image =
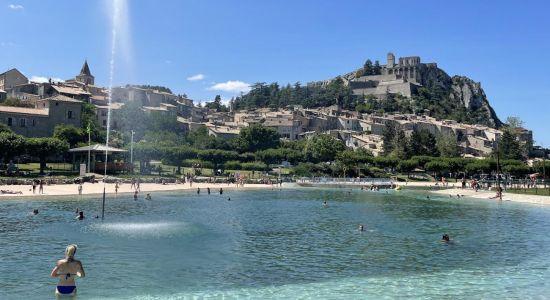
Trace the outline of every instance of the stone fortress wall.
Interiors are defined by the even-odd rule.
[[[427,67],[438,67],[435,63],[422,64],[419,56],[399,57],[397,64],[393,53],[387,53],[387,64],[382,66],[381,75],[368,75],[352,79],[349,83],[355,95],[373,95],[379,98],[384,98],[387,93],[400,94],[406,97],[411,97],[417,88],[425,84],[425,79],[423,75]]]

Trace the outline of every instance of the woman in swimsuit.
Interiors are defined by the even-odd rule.
[[[60,278],[56,288],[56,295],[67,295],[71,296],[76,295],[75,275],[82,278],[86,276],[81,262],[73,258],[76,252],[78,246],[74,245],[68,245],[65,252],[65,258],[57,261],[56,265],[52,271],[50,276]]]

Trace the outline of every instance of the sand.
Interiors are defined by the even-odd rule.
[[[211,190],[211,193],[219,193],[219,189],[228,190],[241,190],[245,189],[272,188],[276,186],[264,184],[246,184],[242,187],[238,187],[234,184],[194,183],[190,187],[189,183],[183,184],[168,184],[142,183],[140,186],[140,196],[144,196],[147,192],[156,192],[179,191],[189,190],[196,191],[199,187],[201,190],[201,194],[206,194],[208,186]],[[78,184],[60,184],[56,185],[44,185],[44,193],[39,195],[39,186],[36,187],[36,193],[34,194],[30,185],[0,185],[0,190],[8,190],[22,193],[18,194],[0,194],[0,199],[6,199],[18,197],[33,197],[56,196],[61,196],[78,195]],[[104,183],[83,183],[82,195],[94,195],[103,193]],[[118,193],[134,193],[135,188],[132,188],[130,183],[119,184]],[[115,183],[107,183],[104,190],[110,195],[115,194]]]

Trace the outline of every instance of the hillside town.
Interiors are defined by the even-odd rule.
[[[424,129],[437,136],[451,134],[456,137],[462,155],[466,157],[483,157],[492,153],[496,142],[502,134],[500,130],[485,126],[459,123],[453,120],[439,120],[426,114],[373,113],[369,114],[346,110],[337,105],[318,108],[305,108],[298,105],[277,110],[268,108],[261,108],[253,110],[234,110],[233,103],[229,103],[229,112],[221,112],[194,104],[193,100],[181,95],[175,95],[168,92],[134,86],[113,87],[110,107],[111,111],[120,110],[126,103],[138,102],[144,112],[158,114],[164,117],[176,119],[182,131],[189,131],[201,127],[207,127],[209,135],[227,139],[237,136],[242,128],[255,124],[260,124],[275,129],[283,139],[296,140],[307,138],[321,133],[325,133],[341,140],[352,149],[365,148],[377,157],[383,150],[383,130],[391,122],[410,135],[413,130]],[[0,106],[0,121],[10,127],[13,132],[28,137],[47,137],[52,135],[56,125],[63,124],[81,126],[82,103],[88,103],[95,106],[97,126],[107,128],[109,103],[107,88],[97,86],[86,60],[77,76],[62,82],[31,82],[18,69],[12,69],[0,74],[0,102],[10,98],[19,99],[27,107]],[[419,64],[419,57],[401,58],[399,63],[391,68],[383,67],[383,75],[365,76],[352,80],[348,83],[354,87],[354,93],[377,93],[381,84],[397,93],[401,93],[403,84],[418,84],[422,81],[416,68],[426,68],[430,66]],[[523,144],[532,143],[532,131],[519,127],[517,134],[519,141]],[[117,120],[113,118],[110,128],[117,130]],[[393,64],[394,58],[391,52],[388,56],[389,64]]]

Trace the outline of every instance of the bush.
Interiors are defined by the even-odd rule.
[[[229,161],[224,164],[224,169],[227,170],[240,170],[242,169],[242,165],[241,162],[237,161]]]
[[[242,170],[257,171],[265,171],[269,170],[268,166],[264,163],[260,162],[253,162],[249,163],[243,163],[241,164]]]

